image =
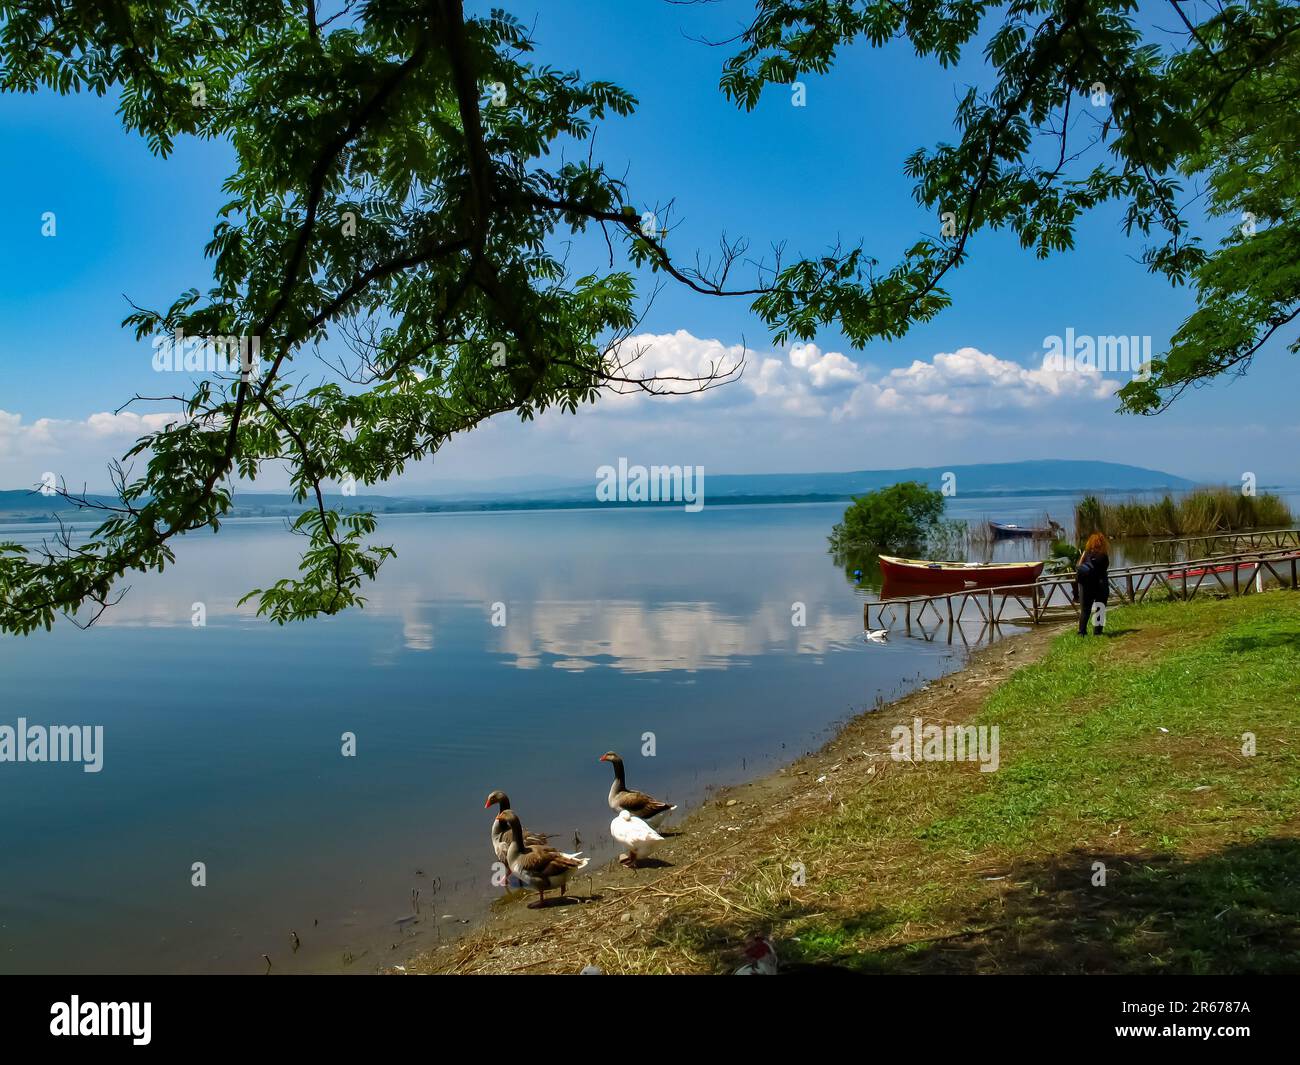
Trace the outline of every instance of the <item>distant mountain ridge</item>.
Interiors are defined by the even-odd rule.
[[[1019,462],[973,464],[840,472],[765,474],[704,474],[705,502],[768,503],[846,500],[852,496],[902,481],[917,480],[937,489],[942,487],[945,474],[953,474],[958,496],[1039,494],[1047,492],[1128,492],[1190,489],[1196,482],[1166,472],[1124,464],[1087,460],[1034,460]],[[457,484],[453,495],[435,489],[425,493],[329,495],[330,505],[346,511],[365,510],[383,513],[513,510],[650,504],[597,503],[595,470],[591,482],[557,486],[555,477],[542,478],[547,487],[506,490],[487,481],[479,491],[468,490],[465,481]],[[0,522],[45,522],[57,517],[87,521],[100,517],[56,496],[45,496],[25,490],[0,491]],[[295,502],[287,493],[236,492],[233,517],[279,516],[298,513],[307,505]],[[109,505],[114,500],[103,495],[87,497]],[[513,476],[507,482],[517,486],[523,479]]]
[[[754,496],[823,496],[840,499],[903,481],[920,481],[935,489],[941,488],[945,473],[955,474],[958,494],[990,493],[1013,494],[1048,491],[1182,490],[1194,486],[1193,481],[1165,472],[1130,465],[1088,460],[1032,460],[1020,462],[938,466],[822,473],[766,474],[709,474],[706,467],[706,494],[711,497]],[[523,493],[533,498],[570,498],[578,489],[591,499],[592,485],[586,485]]]

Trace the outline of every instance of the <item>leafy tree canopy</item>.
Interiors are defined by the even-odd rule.
[[[846,553],[855,548],[867,548],[876,552],[921,549],[931,537],[942,530],[944,499],[940,491],[930,489],[921,482],[909,481],[882,488],[856,497],[846,510],[842,521],[834,526],[830,538],[832,549]]]
[[[608,388],[659,392],[707,388],[736,376],[735,365],[689,380],[640,376],[625,341],[653,293],[637,292],[638,269],[706,295],[748,299],[779,344],[836,324],[854,345],[902,335],[949,304],[943,278],[967,259],[969,238],[981,228],[1010,228],[1040,256],[1071,247],[1078,217],[1108,200],[1125,203],[1128,228],[1160,239],[1146,253],[1149,268],[1196,287],[1199,303],[1146,383],[1134,382],[1121,395],[1129,410],[1152,411],[1187,385],[1247,364],[1257,348],[1296,317],[1296,7],[1276,0],[1168,9],[1186,31],[1157,43],[1139,26],[1136,3],[1119,0],[763,0],[721,79],[724,92],[752,107],[767,84],[830,68],[841,46],[903,39],[947,67],[978,39],[994,79],[958,101],[958,142],[919,151],[906,163],[920,201],[956,223],[886,267],[859,246],[785,263],[779,249],[739,285],[732,278],[747,261],[745,242],[726,243],[713,267],[682,268],[672,255],[666,215],[596,161],[589,142],[598,123],[635,107],[625,89],[535,62],[530,34],[505,11],[467,19],[458,0],[349,0],[337,10],[280,0],[0,1],[0,91],[117,94],[122,122],[163,156],[184,136],[224,140],[237,156],[209,245],[213,285],[184,292],[165,310],[134,309],[125,322],[140,336],[245,337],[257,342],[237,373],[210,376],[167,402],[184,417],[140,440],[113,472],[121,498],[86,542],[64,535],[37,552],[0,544],[0,630],[47,628],[58,612],[104,608],[122,575],[170,564],[175,536],[219,525],[230,508],[232,480],[286,467],[304,510],[295,527],[307,538],[298,575],[256,592],[261,610],[280,622],[345,609],[391,551],[366,543],[376,524],[369,514],[341,516],[325,504],[325,489],[340,481],[380,482],[498,413],[529,419],[550,407],[572,412]],[[1189,230],[1182,181],[1205,180],[1210,214],[1255,218],[1209,252]],[[608,239],[609,265],[573,276],[562,253],[567,239],[591,227]],[[1099,84],[1109,100],[1107,116],[1081,145],[1075,119]],[[308,379],[322,352],[337,373]]]
[[[738,373],[731,365],[694,380],[640,377],[620,343],[638,322],[632,269],[643,265],[712,295],[726,291],[702,273],[677,269],[625,186],[582,148],[600,119],[632,111],[633,97],[615,85],[535,63],[527,31],[503,11],[466,20],[459,0],[369,0],[324,17],[310,0],[166,0],[157,3],[44,1],[0,4],[0,90],[119,93],[121,122],[165,156],[180,137],[221,138],[237,156],[208,251],[214,286],[184,292],[166,310],[135,309],[126,320],[139,336],[246,337],[248,352],[232,373],[207,377],[188,395],[168,397],[185,417],[141,439],[114,475],[121,499],[85,544],[62,536],[34,556],[15,545],[0,547],[0,628],[19,632],[50,625],[59,610],[103,609],[123,574],[168,565],[175,536],[219,525],[231,506],[231,481],[287,466],[296,498],[308,504],[295,526],[308,539],[298,576],[257,591],[260,610],[280,622],[343,610],[391,552],[365,543],[376,522],[368,513],[341,516],[324,502],[334,482],[382,482],[493,415],[511,412],[526,420],[552,407],[573,411],[607,387],[667,391],[710,387]],[[600,225],[610,240],[610,269],[572,277],[560,255],[564,236]],[[305,377],[320,351],[339,362],[323,382]],[[582,146],[579,160],[563,160],[565,146]]]
[[[1293,327],[1300,308],[1300,8],[1291,0],[1244,0],[1232,3],[1177,0],[1141,5],[1131,0],[759,0],[758,13],[721,79],[724,90],[745,106],[754,107],[766,86],[829,70],[846,45],[877,47],[902,39],[946,68],[980,44],[992,79],[965,92],[955,111],[960,140],[917,151],[907,162],[919,202],[952,219],[946,233],[917,243],[888,277],[927,278],[927,297],[947,302],[938,286],[946,273],[967,261],[970,237],[982,229],[1010,229],[1040,257],[1073,247],[1077,222],[1086,212],[1111,201],[1123,204],[1125,230],[1150,239],[1143,258],[1148,269],[1195,290],[1197,309],[1183,322],[1145,380],[1131,381],[1119,392],[1123,411],[1156,413],[1186,389],[1226,372],[1243,373],[1262,344],[1277,335],[1300,351],[1300,334]],[[797,318],[800,324],[847,309],[812,300]],[[789,289],[779,289],[760,302],[770,314],[790,313]],[[1224,234],[1213,249],[1193,230],[1208,219]],[[828,300],[851,300],[859,295],[831,289]]]

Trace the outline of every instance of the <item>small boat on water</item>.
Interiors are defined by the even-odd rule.
[[[1197,567],[1184,570],[1171,571],[1168,575],[1168,580],[1180,580],[1184,578],[1199,578],[1209,575],[1231,573],[1235,567],[1248,580],[1252,579],[1258,566],[1256,562],[1240,562],[1207,567]]]
[[[988,524],[993,539],[1038,538],[1044,539],[1054,537],[1057,526],[1035,527],[1016,524],[995,522],[990,520]]]
[[[1046,562],[983,563],[953,562],[907,559],[882,555],[879,559],[884,580],[909,585],[939,586],[959,590],[968,587],[995,587],[1031,584],[1037,580]]]

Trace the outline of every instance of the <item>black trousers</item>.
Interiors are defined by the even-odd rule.
[[[1078,587],[1080,608],[1079,627],[1079,632],[1082,636],[1087,634],[1087,629],[1092,613],[1094,605],[1099,603],[1105,605],[1108,598],[1108,588],[1101,589],[1091,584],[1082,584]],[[1102,633],[1103,626],[1098,624],[1093,631],[1097,634]]]

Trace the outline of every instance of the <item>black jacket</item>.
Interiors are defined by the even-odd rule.
[[[1085,552],[1076,570],[1076,576],[1081,591],[1090,593],[1092,598],[1104,601],[1109,591],[1108,577],[1109,557],[1104,553]]]

